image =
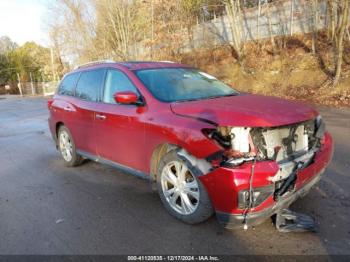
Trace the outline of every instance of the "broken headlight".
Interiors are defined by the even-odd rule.
[[[203,133],[207,135],[210,138],[214,140],[224,148],[223,157],[225,164],[229,166],[236,166],[246,161],[252,160],[256,155],[256,151],[250,134],[251,128],[247,127],[219,127],[216,129],[209,129],[203,130]]]
[[[252,193],[252,202],[251,207],[256,207],[263,203],[266,199],[272,195],[273,195],[275,188],[273,184],[271,184],[263,187],[259,187],[253,188]],[[250,201],[250,193],[249,189],[244,189],[246,190],[241,190],[238,194],[238,208],[240,209],[244,209],[249,207]]]
[[[252,141],[250,137],[250,132],[251,128],[247,127],[219,127],[216,129],[207,129],[203,130],[203,133],[220,144],[226,151],[231,153],[231,155],[241,157],[245,155],[249,155],[254,148]]]

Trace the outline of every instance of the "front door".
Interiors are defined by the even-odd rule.
[[[139,94],[139,92],[132,82],[124,73],[116,69],[108,69],[106,74],[104,91],[102,97],[102,101],[95,110],[96,117],[95,124],[97,136],[96,137],[98,155],[103,158],[133,169],[144,172],[144,157],[142,153],[145,142],[144,131],[144,124],[142,120],[145,108],[134,105],[127,105],[117,104],[114,100],[113,96],[116,92],[131,91]]]

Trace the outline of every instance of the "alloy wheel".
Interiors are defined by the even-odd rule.
[[[69,134],[65,131],[64,130],[60,132],[59,140],[59,144],[60,150],[65,161],[69,162],[72,160],[73,154],[73,146]]]
[[[182,215],[189,215],[195,212],[198,206],[200,197],[199,188],[196,178],[194,176],[185,164],[185,163],[177,161],[172,161],[164,166],[161,177],[161,181],[162,189],[164,195],[171,208],[173,209]]]

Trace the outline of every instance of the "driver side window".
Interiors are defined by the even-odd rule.
[[[123,72],[117,70],[109,69],[111,70],[107,70],[104,92],[103,97],[103,102],[107,103],[116,104],[116,103],[113,96],[116,92],[121,92],[130,91],[138,94],[138,92],[136,88],[132,82],[130,80]]]

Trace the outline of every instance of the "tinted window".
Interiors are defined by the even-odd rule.
[[[108,70],[107,72],[105,84],[105,88],[103,98],[103,102],[110,103],[116,103],[113,97],[113,95],[117,92],[131,91],[137,93],[138,93],[136,88],[133,84],[125,74],[119,71],[115,70]]]
[[[97,69],[99,70],[94,70],[90,71],[82,72],[76,87],[75,96],[81,99],[91,101],[98,101],[101,86],[102,86],[104,75],[105,70],[103,69]]]
[[[73,96],[75,84],[79,75],[79,73],[73,73],[75,74],[66,75],[62,81],[59,87],[58,94],[62,95],[66,95]]]
[[[208,74],[195,69],[185,68],[162,68],[158,69],[148,69],[136,71],[138,77],[157,99],[167,102],[190,100],[196,100],[228,96],[238,95],[237,91],[216,79],[216,78]]]

